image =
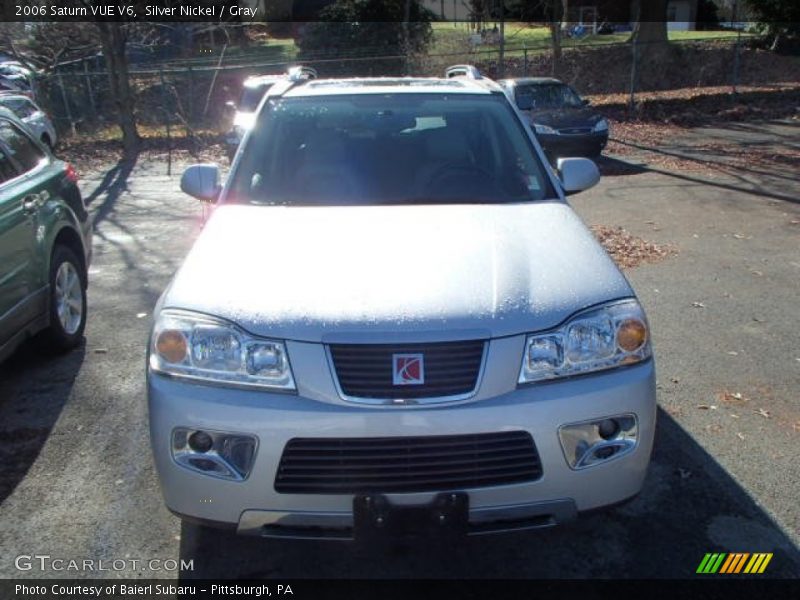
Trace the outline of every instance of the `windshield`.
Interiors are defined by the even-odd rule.
[[[582,100],[575,91],[567,85],[558,83],[559,84],[542,84],[517,86],[515,93],[516,99],[521,96],[530,95],[533,101],[532,109],[537,109],[578,108],[583,106]]]
[[[252,87],[244,87],[237,109],[243,112],[254,112],[267,91],[272,87],[273,83],[265,83]]]
[[[464,202],[496,203],[536,200],[553,196],[546,174],[521,124],[502,95],[403,94],[320,95],[308,98],[278,98],[269,101],[244,148],[241,161],[233,175],[228,201],[264,204],[312,204],[317,205]]]

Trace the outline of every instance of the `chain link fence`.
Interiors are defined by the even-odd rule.
[[[421,56],[369,54],[369,48],[347,56],[329,54],[310,56],[300,60],[258,60],[257,56],[225,58],[225,52],[213,62],[206,60],[169,61],[144,68],[131,67],[130,77],[139,122],[142,126],[221,130],[227,125],[226,102],[237,101],[244,80],[248,76],[281,72],[294,63],[315,67],[321,77],[416,75],[421,76],[441,76],[448,65],[464,63],[474,64],[489,77],[554,76],[570,84],[583,94],[627,94],[632,107],[641,92],[712,86],[729,86],[732,93],[738,86],[800,81],[796,58],[776,56],[752,47],[744,40],[726,39],[671,42],[648,46],[625,43],[585,43],[573,48],[563,48],[561,59],[555,63],[550,45],[532,46],[480,47]],[[102,57],[92,57],[66,66],[36,82],[37,98],[53,117],[57,127],[63,133],[88,132],[113,123],[115,110]]]

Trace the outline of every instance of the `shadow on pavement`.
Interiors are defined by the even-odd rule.
[[[122,160],[106,172],[100,183],[84,201],[88,207],[102,195],[105,194],[105,198],[95,212],[93,220],[94,227],[112,211],[117,200],[123,192],[127,189],[128,183],[128,179],[136,165],[137,158],[128,160]]]
[[[629,504],[606,511],[583,515],[576,521],[560,528],[522,533],[465,539],[463,544],[446,546],[428,541],[365,544],[347,542],[291,541],[248,538],[184,523],[181,531],[180,559],[194,561],[194,571],[184,573],[182,578],[502,578],[692,578],[706,552],[774,552],[774,557],[763,577],[781,578],[800,577],[800,551],[736,481],[664,411],[660,410],[653,462],[643,492]]]
[[[646,173],[649,169],[642,165],[624,161],[610,156],[603,155],[596,158],[595,161],[603,177],[636,175]]]
[[[39,351],[36,339],[24,343],[7,361],[0,365],[0,439],[0,503],[10,496],[26,475],[38,456],[70,395],[76,377],[84,360],[85,350],[84,344],[67,354],[60,356],[48,356]]]

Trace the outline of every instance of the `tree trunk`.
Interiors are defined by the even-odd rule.
[[[641,45],[653,44],[657,46],[668,41],[666,20],[667,18],[667,0],[638,0],[636,3],[637,11],[636,21],[631,40]]]
[[[552,0],[548,8],[549,26],[551,38],[552,56],[552,75],[557,76],[560,70],[560,63],[562,56],[562,35],[561,33],[562,25],[567,9],[567,0]]]
[[[636,89],[646,89],[657,83],[659,79],[664,76],[663,69],[668,67],[671,57],[669,50],[667,27],[667,0],[637,0],[634,7],[636,21],[631,38],[633,55],[631,81],[631,100]]]
[[[134,97],[130,85],[126,52],[126,37],[120,22],[99,22],[95,23],[98,28],[107,68],[109,72],[110,87],[117,113],[117,122],[121,130],[124,154],[125,159],[134,159],[139,151],[141,139],[138,132],[134,110]]]

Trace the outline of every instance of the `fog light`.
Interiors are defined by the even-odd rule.
[[[257,438],[251,435],[222,432],[193,430],[186,428],[176,428],[172,435],[172,455],[177,464],[187,469],[207,475],[240,481],[248,477],[253,467],[257,446]]]
[[[598,428],[598,432],[601,437],[606,440],[611,439],[616,436],[620,428],[618,423],[613,419],[607,419],[599,423]]]
[[[558,433],[564,455],[570,467],[574,469],[586,468],[608,460],[622,456],[632,451],[636,446],[638,438],[638,424],[635,415],[626,414],[588,422],[569,424],[561,426]]]
[[[203,431],[196,431],[189,436],[188,440],[188,444],[191,449],[196,452],[203,453],[207,452],[213,447],[213,440],[210,435]]]

